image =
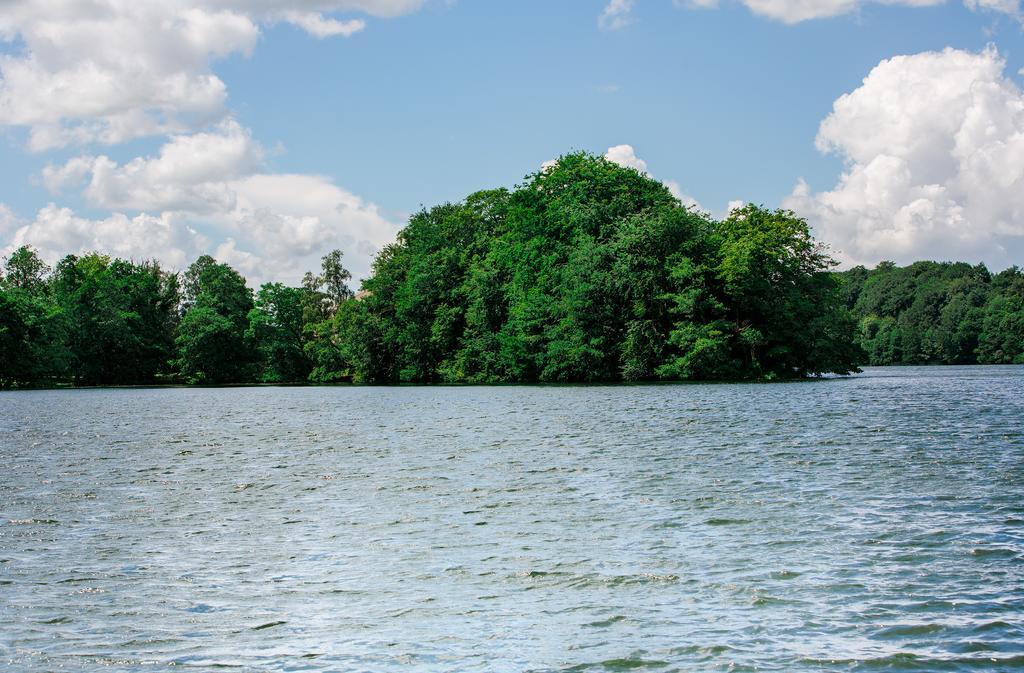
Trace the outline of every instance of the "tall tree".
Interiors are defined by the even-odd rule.
[[[67,332],[61,310],[53,301],[49,290],[47,274],[50,270],[30,246],[23,246],[15,251],[6,261],[0,280],[0,389],[56,383],[67,374],[69,355],[64,343]]]
[[[38,293],[43,291],[50,269],[40,257],[35,249],[26,245],[18,248],[5,260],[3,282],[5,287],[17,288],[34,293]]]
[[[254,308],[252,291],[247,286],[244,278],[228,265],[215,262],[204,255],[186,271],[186,294],[195,298],[181,320],[176,341],[178,356],[176,364],[182,378],[192,383],[232,383],[250,381],[256,357],[250,340],[246,339],[249,312]]]
[[[292,288],[279,283],[265,283],[256,295],[254,308],[249,312],[246,336],[259,355],[259,380],[266,382],[293,382],[306,380],[310,373],[312,365],[304,350],[303,300],[305,292],[304,288]]]
[[[343,302],[351,298],[353,294],[348,284],[352,277],[350,272],[346,269],[342,263],[343,254],[341,250],[334,249],[322,258],[322,273],[319,278],[328,302],[328,312],[331,316],[336,312]]]
[[[177,300],[176,284],[154,261],[138,264],[93,253],[79,257],[70,254],[58,263],[53,280],[54,298],[68,324],[68,345],[71,355],[71,370],[74,383],[81,385],[121,384],[154,382],[164,371],[173,346],[172,336]]]

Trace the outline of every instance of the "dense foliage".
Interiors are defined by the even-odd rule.
[[[908,364],[982,364],[1024,363],[1024,274],[1016,266],[993,275],[982,265],[973,266],[963,263],[918,262],[903,268],[884,261],[871,271],[860,266],[842,273],[848,306],[859,321],[858,341],[866,353],[866,362],[873,365]]]
[[[681,206],[663,185],[637,172],[590,155],[575,154],[530,177],[519,189],[478,192],[461,203],[440,206],[414,215],[396,243],[383,251],[364,286],[369,295],[322,329],[345,351],[346,368],[333,366],[356,380],[375,382],[436,382],[591,381],[674,379],[771,379],[853,370],[859,355],[853,343],[854,324],[843,306],[839,283],[827,271],[832,263],[811,238],[806,223],[789,213],[748,206],[721,223]]]
[[[681,379],[766,380],[855,371],[857,363],[950,362],[1020,362],[1024,357],[1024,279],[1017,268],[992,276],[981,266],[922,263],[901,270],[889,264],[837,274],[803,221],[789,212],[746,206],[722,221],[683,207],[663,185],[634,170],[582,153],[565,156],[515,189],[476,192],[461,202],[422,210],[377,258],[360,294],[353,296],[340,250],[325,255],[320,273],[307,273],[299,287],[267,282],[254,293],[235,269],[204,255],[181,274],[167,272],[154,262],[132,262],[95,254],[65,257],[51,271],[30,247],[19,248],[7,259],[0,282],[0,387],[66,384],[73,385],[276,382],[488,382],[677,380]]]

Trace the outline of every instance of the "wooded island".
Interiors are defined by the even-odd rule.
[[[476,192],[459,203],[440,205],[414,214],[396,242],[380,251],[358,297],[353,296],[339,250],[325,256],[320,274],[308,273],[299,288],[267,282],[254,293],[235,270],[205,255],[179,275],[152,261],[132,262],[95,253],[66,256],[51,270],[28,245],[7,258],[0,283],[0,387],[174,383],[212,384],[257,382],[478,383],[682,380],[776,380],[855,371],[862,364],[1024,363],[1024,274],[1015,267],[993,275],[981,264],[921,262],[902,268],[887,262],[837,273],[826,249],[812,238],[807,223],[790,212],[749,205],[720,220],[682,206],[661,182],[593,155],[577,152],[528,177],[517,188]]]

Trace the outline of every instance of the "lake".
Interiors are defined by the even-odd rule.
[[[242,671],[1005,671],[1024,668],[1024,367],[872,368],[853,378],[782,384],[486,387],[304,387],[121,389],[0,393],[0,666],[13,671],[151,671],[229,668]]]

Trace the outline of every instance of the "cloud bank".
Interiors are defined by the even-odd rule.
[[[96,249],[133,257],[155,257],[179,269],[203,252],[215,249],[215,257],[232,264],[256,282],[269,279],[297,281],[304,271],[317,268],[320,256],[336,246],[344,251],[355,275],[367,275],[370,260],[381,247],[393,240],[399,226],[385,218],[376,206],[333,184],[328,178],[313,175],[268,173],[263,170],[263,150],[244,128],[229,119],[212,131],[172,137],[154,157],[140,157],[121,165],[105,156],[82,155],[43,170],[43,181],[56,196],[67,189],[78,188],[91,207],[117,211],[108,218],[88,219],[52,204],[40,210],[34,220],[14,227],[10,249],[26,243],[36,245],[49,260],[65,253]]]
[[[288,22],[315,38],[347,37],[366,28],[364,18],[340,18],[331,14],[356,12],[369,17],[392,18],[421,8],[421,0],[9,0],[0,4],[0,39],[12,44],[12,53],[0,56],[0,126],[27,128],[29,150],[41,152],[68,146],[116,145],[143,136],[167,137],[158,154],[119,163],[102,153],[84,153],[45,169],[40,179],[56,198],[76,189],[88,205],[111,213],[104,217],[87,217],[51,202],[30,219],[20,219],[0,203],[0,255],[22,244],[36,245],[50,262],[62,254],[98,250],[132,258],[155,258],[179,270],[206,251],[235,266],[255,282],[272,278],[294,282],[327,251],[339,246],[356,276],[368,274],[371,258],[399,229],[372,205],[320,175],[273,174],[265,170],[263,148],[232,118],[227,106],[227,87],[211,70],[217,58],[253,52],[265,26]]]
[[[834,188],[816,194],[802,179],[784,205],[809,218],[819,237],[832,245],[843,262],[872,264],[887,258],[903,264],[922,258],[980,260],[1001,269],[1024,259],[1024,93],[1005,73],[1005,61],[993,47],[978,53],[948,48],[942,51],[890,58],[877,65],[858,88],[835,101],[832,113],[821,123],[816,142],[818,149],[841,156],[847,165]]]
[[[30,149],[37,151],[83,143],[117,144],[134,138],[199,129],[226,116],[227,86],[210,70],[213,61],[234,54],[250,54],[258,42],[262,26],[283,22],[294,24],[314,37],[350,36],[366,27],[362,19],[340,20],[327,15],[332,12],[356,12],[388,18],[419,9],[423,0],[6,0],[0,4],[0,40],[19,43],[20,54],[0,56],[0,125],[28,127]]]

